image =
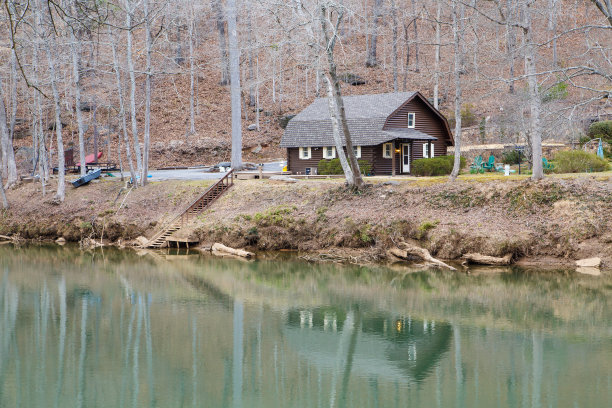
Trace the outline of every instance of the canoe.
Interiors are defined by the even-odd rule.
[[[101,173],[101,169],[97,169],[97,170],[92,171],[84,176],[81,177],[71,182],[72,184],[75,188],[79,187],[88,183],[92,180],[100,177]]]
[[[101,151],[99,151],[96,159],[95,156],[93,153],[86,156],[85,157],[85,163],[86,165],[97,162],[97,159],[101,158],[103,154],[103,152]],[[78,167],[81,165],[79,161],[76,165]]]

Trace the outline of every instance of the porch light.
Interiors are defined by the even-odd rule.
[[[395,148],[395,153],[400,153],[400,149],[399,148]]]

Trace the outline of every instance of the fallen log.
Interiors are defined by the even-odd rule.
[[[230,247],[228,247],[220,243],[217,243],[213,244],[212,249],[213,253],[216,251],[216,252],[220,252],[230,254],[236,256],[242,257],[248,259],[255,257],[255,254],[250,252],[239,249],[235,249]]]
[[[467,264],[471,263],[475,264],[488,265],[502,266],[509,265],[513,262],[512,254],[508,254],[503,257],[496,257],[484,255],[477,253],[467,253],[462,256],[463,261],[462,264]]]
[[[428,250],[402,242],[397,245],[402,248],[396,247],[392,248],[387,251],[387,253],[395,257],[402,259],[407,259],[411,256],[417,257],[433,265],[441,267],[446,269],[453,270],[457,269],[431,256]]]

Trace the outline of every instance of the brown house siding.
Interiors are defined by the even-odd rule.
[[[299,148],[287,148],[288,156],[288,169],[294,174],[306,174],[306,168],[312,168],[317,169],[319,161],[323,158],[323,149],[319,147],[311,147],[311,159],[299,159]]]
[[[383,144],[373,146],[361,146],[361,159],[369,161],[372,165],[372,175],[392,175],[392,158],[383,158]],[[318,168],[318,163],[323,157],[323,149],[320,147],[311,147],[311,159],[304,160],[299,158],[299,148],[287,148],[288,154],[287,158],[288,162],[288,167],[293,174],[306,174],[306,168]],[[423,158],[423,144],[427,142],[415,141],[408,142],[411,146],[411,163],[415,160]],[[396,174],[401,174],[401,153],[395,153],[395,148],[399,148],[401,142],[395,141],[393,150],[396,160]],[[446,146],[439,142],[434,145],[435,157],[441,156],[446,154]]]
[[[434,144],[436,145],[435,152],[437,156],[439,151],[442,156],[446,150],[446,146],[451,145],[452,143],[442,120],[433,112],[430,107],[417,96],[403,105],[391,115],[390,115],[385,124],[382,130],[388,130],[402,128],[407,128],[408,118],[408,112],[415,112],[415,129],[422,132],[437,138]]]
[[[423,158],[423,143],[432,143],[434,147],[434,153],[436,157],[446,155],[448,146],[453,145],[445,120],[440,117],[427,102],[421,99],[420,94],[416,94],[388,117],[382,130],[407,129],[409,111],[415,113],[415,130],[437,138],[434,142],[414,140],[409,142],[411,149],[411,163],[415,160]],[[383,158],[382,144],[372,146],[361,146],[361,159],[368,160],[372,165],[372,174],[377,175],[392,175],[392,158]],[[317,168],[323,152],[322,147],[312,147],[311,159],[305,160],[299,159],[299,148],[287,148],[288,169],[295,174],[305,174],[306,168]],[[401,141],[396,139],[393,149],[396,163],[395,174],[401,174],[401,153],[395,153],[395,148],[399,148]]]

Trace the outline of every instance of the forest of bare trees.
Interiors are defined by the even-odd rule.
[[[21,175],[36,176],[44,194],[52,190],[57,203],[65,199],[64,151],[72,147],[76,163],[95,151],[120,164],[136,184],[145,185],[154,146],[198,141],[228,150],[227,139],[231,138],[231,164],[241,167],[243,149],[255,135],[268,134],[273,145],[282,132],[270,118],[296,112],[317,96],[329,96],[337,145],[345,144],[338,134],[342,128],[348,147],[351,143],[343,112],[342,94],[416,90],[433,99],[433,104],[454,120],[457,145],[473,118],[465,113],[471,110],[495,141],[528,141],[534,179],[542,178],[541,143],[544,138],[576,139],[584,127],[584,121],[610,111],[612,83],[612,11],[609,0],[427,0],[419,3],[413,0],[222,0],[200,1],[178,0],[4,0],[0,16],[0,131],[3,189],[15,186]],[[350,148],[346,158],[341,159],[349,184],[361,185],[357,162]],[[351,77],[365,78],[363,87],[347,85]],[[243,134],[247,126],[254,131]]]

